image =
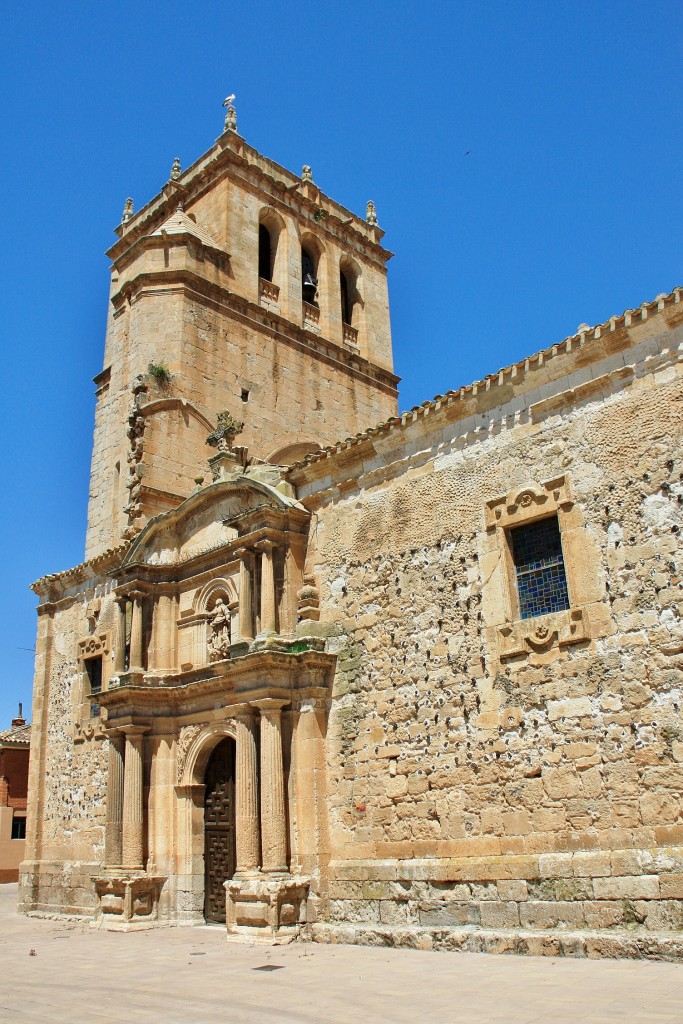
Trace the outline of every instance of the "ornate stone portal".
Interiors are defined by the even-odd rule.
[[[336,660],[315,637],[301,641],[295,631],[302,607],[303,570],[308,513],[283,490],[276,490],[277,474],[271,467],[244,472],[241,458],[231,447],[238,425],[224,416],[211,440],[220,451],[212,458],[215,480],[192,495],[180,508],[152,521],[139,536],[116,572],[119,619],[114,676],[102,698],[109,740],[105,869],[95,877],[98,925],[122,929],[150,926],[158,921],[222,919],[221,898],[229,935],[278,941],[293,939],[307,920],[307,902],[311,880],[301,866],[320,859],[307,853],[321,831],[314,817],[326,813],[319,794],[306,791],[311,756],[322,767],[325,711]],[[303,592],[312,618],[317,597],[314,581],[307,575]],[[213,752],[235,750],[224,780]],[[311,712],[321,719],[313,731],[306,722]],[[220,804],[224,788],[229,804]],[[310,804],[318,803],[311,820]]]

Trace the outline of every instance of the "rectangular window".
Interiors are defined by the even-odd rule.
[[[102,656],[91,658],[86,659],[84,663],[90,685],[90,691],[92,695],[100,692],[102,687]]]
[[[12,820],[11,829],[11,840],[23,840],[26,836],[26,818],[14,816]]]
[[[559,526],[557,515],[533,523],[512,528],[509,532],[518,594],[520,615],[522,619],[564,610],[570,607]]]

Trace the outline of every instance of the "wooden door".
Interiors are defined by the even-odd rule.
[[[234,875],[236,864],[235,833],[235,745],[233,739],[224,739],[215,747],[207,766],[205,780],[205,898],[204,913],[206,921],[226,923],[226,895],[222,884]]]

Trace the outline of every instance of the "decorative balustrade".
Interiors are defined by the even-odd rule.
[[[303,304],[303,324],[305,328],[319,333],[320,329],[320,309],[304,301]]]
[[[358,348],[358,330],[347,324],[343,324],[343,339],[344,343],[353,346],[354,348]]]
[[[264,305],[279,305],[279,286],[262,278],[259,278],[259,302]]]

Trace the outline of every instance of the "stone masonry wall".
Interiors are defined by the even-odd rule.
[[[93,873],[104,859],[104,829],[108,741],[103,739],[96,728],[94,734],[80,739],[78,725],[83,726],[87,735],[90,725],[97,727],[100,719],[89,720],[83,704],[83,680],[78,661],[78,641],[90,634],[86,612],[87,604],[95,591],[92,580],[58,604],[54,612],[53,639],[46,661],[47,678],[36,676],[32,732],[32,755],[29,784],[29,825],[25,855],[20,874],[20,908],[26,911],[90,913],[94,905]],[[102,581],[97,587],[102,603],[97,632],[112,632],[115,622],[113,601],[106,595],[110,585]],[[104,665],[104,673],[110,672],[110,666]]]
[[[494,413],[480,434],[463,437],[456,424],[423,421],[397,438],[376,442],[377,458],[329,466],[317,499],[314,567],[322,588],[322,629],[340,652],[328,733],[329,806],[332,853],[328,935],[349,938],[354,928],[387,938],[393,928],[447,929],[473,925],[491,929],[617,929],[674,932],[683,926],[683,733],[680,711],[683,698],[680,543],[683,466],[680,433],[683,392],[680,365],[653,372],[641,367],[632,385],[579,404],[534,425],[529,416],[508,421]],[[539,483],[568,474],[583,527],[566,560],[598,599],[590,609],[590,636],[582,642],[501,660],[494,621],[502,575],[482,572],[488,549],[484,502],[531,482]]]

